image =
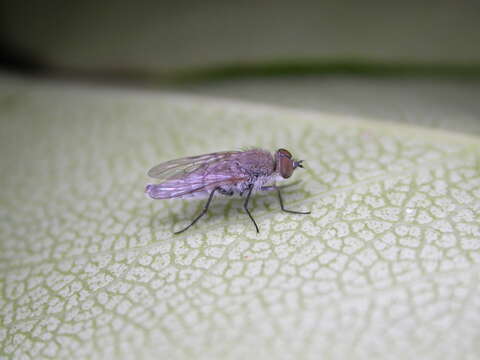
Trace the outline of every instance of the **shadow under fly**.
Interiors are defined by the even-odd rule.
[[[189,225],[174,234],[179,234],[187,230],[206,214],[215,196],[219,195],[228,196],[238,195],[243,198],[243,209],[253,223],[258,234],[258,226],[249,208],[251,198],[254,193],[261,191],[276,191],[281,211],[296,214],[310,214],[310,212],[304,212],[287,209],[285,207],[280,187],[276,185],[276,181],[288,179],[297,168],[302,168],[302,160],[295,160],[287,149],[279,149],[273,155],[268,151],[260,149],[253,149],[244,151],[225,151],[190,157],[186,157],[169,161],[159,164],[148,171],[148,176],[164,180],[158,184],[150,184],[146,186],[145,192],[153,199],[188,198],[207,198],[204,208],[193,220]]]

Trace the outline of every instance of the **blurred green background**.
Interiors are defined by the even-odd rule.
[[[294,1],[129,1],[92,1],[70,2],[52,1],[0,1],[0,36],[4,69],[30,70],[47,77],[162,89],[282,105],[371,118],[378,120],[406,122],[458,131],[480,133],[480,21],[480,2],[476,1]]]

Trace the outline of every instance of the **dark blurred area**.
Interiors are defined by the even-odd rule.
[[[463,76],[479,76],[480,52],[480,1],[474,1],[337,1],[270,1],[262,0],[253,2],[212,0],[208,1],[92,1],[70,2],[58,0],[34,1],[0,1],[0,59],[2,67],[21,71],[113,76],[142,79],[167,77],[173,74],[203,72],[208,76],[220,72],[228,76],[297,73],[351,73],[384,74],[389,72],[438,75],[443,72]]]

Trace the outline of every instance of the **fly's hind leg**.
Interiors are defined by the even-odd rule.
[[[280,201],[281,210],[288,213],[297,214],[308,214],[312,213],[310,211],[306,212],[297,211],[285,209],[283,202],[283,199],[281,193],[280,188],[274,185],[272,186],[265,186],[260,189],[264,191],[269,191],[276,190],[278,195],[279,203]]]
[[[214,194],[217,191],[221,189],[219,187],[215,187],[210,194],[208,199],[203,210],[202,211],[188,226],[181,230],[173,233],[176,234],[176,235],[182,233],[188,229],[193,225],[206,213],[208,209]]]

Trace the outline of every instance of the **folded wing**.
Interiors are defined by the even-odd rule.
[[[159,184],[148,184],[145,191],[151,198],[158,199],[163,199],[193,196],[206,196],[216,187],[227,187],[247,180],[246,176],[237,170],[234,161],[235,155],[240,152],[221,152],[173,160],[157,165],[147,173],[152,177],[164,179],[166,180]]]
[[[218,152],[196,156],[191,157],[187,157],[171,160],[157,165],[148,171],[148,175],[153,178],[163,179],[180,178],[194,172],[203,166],[216,163],[216,162],[228,160],[230,158],[239,153],[239,151],[227,151],[223,152]]]

